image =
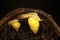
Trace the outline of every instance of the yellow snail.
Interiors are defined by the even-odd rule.
[[[40,25],[38,20],[32,17],[29,17],[28,19],[28,23],[30,27],[30,28],[34,34],[38,34],[37,33],[39,29],[39,25]]]
[[[18,20],[13,20],[9,22],[10,25],[17,31],[18,31],[21,25],[21,23],[17,21],[20,21]]]
[[[34,12],[30,12],[32,13],[23,14],[20,16],[18,16],[22,19],[28,18],[28,23],[30,27],[30,28],[34,34],[38,34],[37,33],[39,29],[39,25],[40,27],[39,21],[42,21],[38,15],[38,13]]]

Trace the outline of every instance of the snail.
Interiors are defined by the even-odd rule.
[[[28,18],[28,23],[32,32],[35,34],[37,34],[37,33],[39,29],[39,25],[40,27],[39,21],[42,21],[42,19],[40,19],[40,18],[36,12],[30,12],[32,13],[23,14],[19,17],[22,19]]]
[[[32,17],[31,17],[29,18],[28,19],[28,23],[30,27],[30,28],[34,34],[38,34],[37,33],[39,29],[39,24],[40,26],[39,21]]]
[[[13,20],[8,22],[8,24],[9,24],[17,31],[18,31],[21,25],[21,23],[17,21],[20,21],[16,19]]]

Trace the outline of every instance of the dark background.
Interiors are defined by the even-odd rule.
[[[60,18],[59,20],[60,17],[59,12],[57,10],[58,6],[57,8],[54,6],[57,6],[57,2],[56,4],[55,0],[22,0],[24,1],[20,0],[1,0],[0,3],[1,3],[0,12],[1,10],[0,15],[0,19],[6,14],[16,8],[22,7],[31,8],[35,8],[40,9],[46,12],[51,14],[56,22],[60,25]]]

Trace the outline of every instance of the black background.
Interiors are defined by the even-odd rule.
[[[60,19],[59,21],[60,16],[58,11],[57,10],[58,6],[56,9],[55,5],[56,7],[57,5],[55,1],[55,0],[0,0],[1,5],[0,10],[1,11],[0,14],[0,19],[6,14],[16,8],[22,7],[31,8],[37,8],[47,12],[48,13],[50,13],[53,17],[56,22],[60,25]]]

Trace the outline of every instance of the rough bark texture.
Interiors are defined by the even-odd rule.
[[[13,10],[10,12],[5,16],[1,19],[0,20],[0,40],[59,40],[60,38],[60,28],[56,23],[50,14],[47,13],[38,9],[28,8],[18,8],[14,10]],[[29,12],[37,12],[40,18],[44,20],[40,22],[40,27],[38,33],[36,35],[31,32],[33,31],[31,31],[27,22],[27,19],[23,19],[18,22],[21,22],[22,26],[21,24],[21,27],[17,33],[12,27],[8,25],[8,23],[10,20],[18,18],[19,19],[18,15],[24,14]]]

